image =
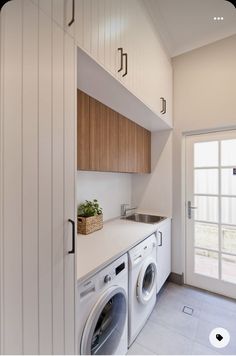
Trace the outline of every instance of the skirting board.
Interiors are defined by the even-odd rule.
[[[184,274],[182,273],[183,274],[179,274],[172,272],[171,272],[167,280],[167,281],[172,282],[179,285],[183,285],[184,283]]]

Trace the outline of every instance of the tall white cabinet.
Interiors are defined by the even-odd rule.
[[[76,166],[75,147],[76,117],[75,113],[76,75],[76,52],[73,38],[60,27],[46,11],[49,1],[41,1],[45,8],[38,7],[38,1],[24,0],[12,0],[1,9],[1,85],[0,106],[1,110],[0,123],[0,316],[0,354],[73,354],[75,350],[75,254],[67,254],[72,245],[72,226],[67,219],[75,220],[75,174]]]

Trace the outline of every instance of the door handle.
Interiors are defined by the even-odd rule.
[[[188,203],[188,218],[191,219],[192,217],[192,210],[194,210],[198,208],[196,206],[192,206],[191,203],[191,201],[188,201],[187,205]]]
[[[119,72],[123,70],[123,48],[119,47],[121,48],[117,48],[119,49],[117,50],[121,52],[121,65],[119,70],[117,71]]]
[[[164,98],[164,115],[166,112],[166,100]]]
[[[68,250],[68,254],[74,254],[75,252],[75,222],[73,220],[69,219],[68,218],[68,222],[71,223],[72,227],[72,248],[69,252]]]
[[[72,16],[71,20],[68,24],[69,27],[74,23],[75,19],[75,0],[72,0]]]
[[[125,58],[125,73],[121,76],[124,77],[128,74],[128,55],[129,54],[125,53],[123,55]]]
[[[162,101],[162,110],[159,112],[162,114],[166,113],[164,112],[165,110],[164,111],[165,105],[165,101],[164,97],[160,97],[160,98]]]
[[[160,230],[159,232],[160,236],[160,242],[158,246],[161,247],[163,242],[163,234]]]

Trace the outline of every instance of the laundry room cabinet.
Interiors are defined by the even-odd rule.
[[[0,263],[0,354],[75,354],[75,256],[72,252],[73,240],[73,222],[76,216],[75,187],[76,155],[76,115],[75,111],[76,93],[76,48],[73,38],[58,25],[50,16],[52,1],[13,0],[6,3],[1,10],[0,33],[1,56],[0,67],[1,88],[0,95]],[[61,3],[57,0],[52,4]]]
[[[88,54],[117,80],[121,82],[125,87],[171,127],[172,125],[172,69],[171,60],[166,53],[161,40],[158,35],[147,9],[144,3],[138,0],[75,0],[75,21],[72,27],[69,31],[74,34],[75,40],[78,46]],[[166,101],[166,110],[164,110],[161,100],[162,96]],[[71,4],[70,0],[64,0]]]
[[[77,167],[79,170],[136,173],[150,173],[151,169],[151,132],[132,121],[78,89],[77,94],[78,111],[77,138]]]
[[[157,236],[157,293],[158,293],[168,277],[171,272],[171,220],[172,219],[168,218],[158,225]]]

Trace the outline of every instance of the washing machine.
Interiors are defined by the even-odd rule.
[[[128,255],[129,263],[129,313],[128,342],[129,346],[131,345],[143,327],[151,313],[156,303],[156,289],[157,275],[156,252],[156,236],[153,234],[129,251]]]
[[[78,354],[99,355],[126,354],[128,345],[128,258],[126,254],[116,260],[89,279],[79,283],[77,287],[78,297],[77,317],[78,331]]]

